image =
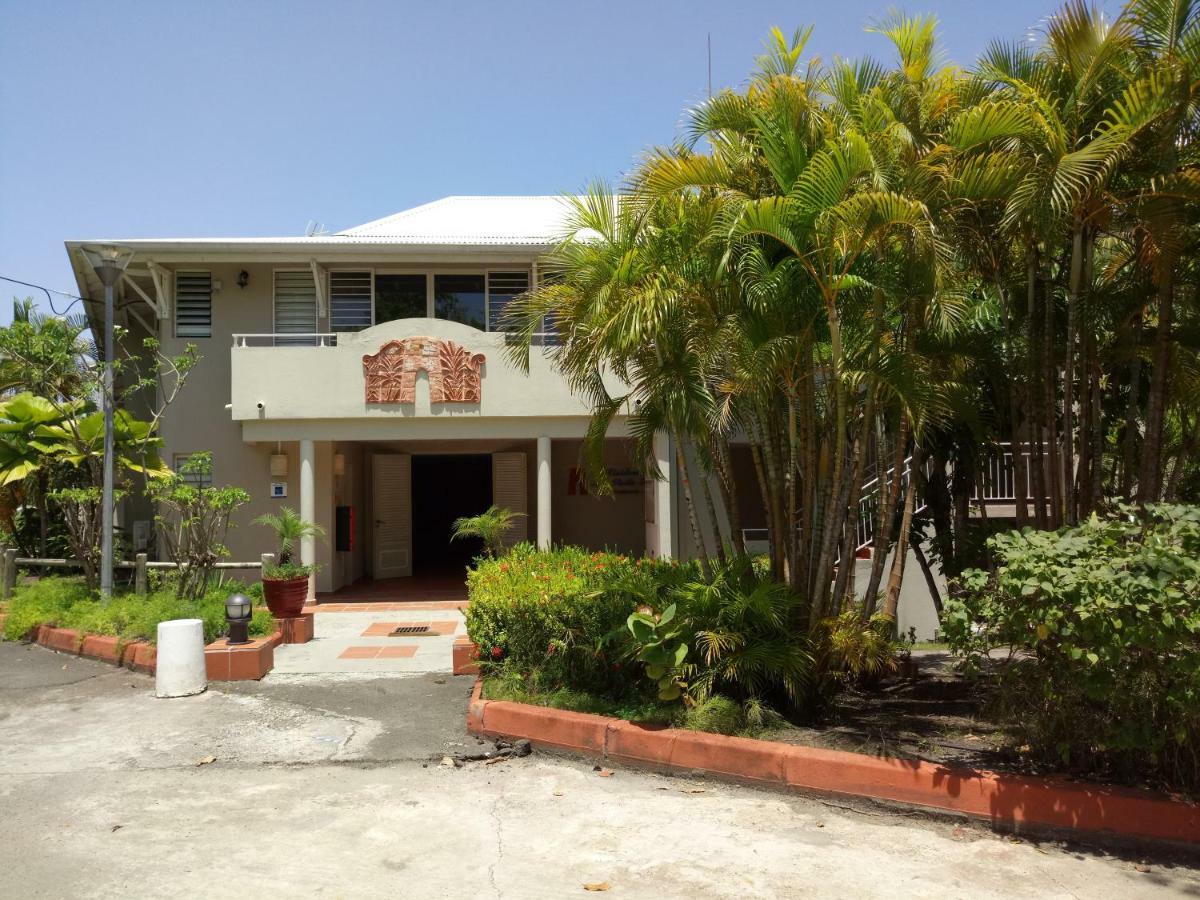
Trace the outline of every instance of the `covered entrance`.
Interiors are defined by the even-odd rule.
[[[461,584],[468,565],[482,550],[482,541],[476,538],[452,540],[454,520],[480,514],[494,504],[519,514],[505,541],[512,544],[526,539],[528,532],[528,455],[523,449],[494,452],[414,452],[370,452],[371,562],[369,575],[377,581],[412,577],[425,582],[449,581]]]
[[[412,456],[412,489],[414,522],[418,524],[413,533],[413,574],[418,577],[447,575],[460,577],[472,560],[482,552],[483,544],[479,538],[452,540],[452,524],[457,518],[477,515],[485,511],[493,503],[492,458],[490,454],[473,454],[443,455],[421,454]]]

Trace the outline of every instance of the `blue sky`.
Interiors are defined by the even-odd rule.
[[[0,0],[0,274],[73,292],[75,286],[61,242],[67,238],[300,234],[311,219],[335,231],[449,194],[522,194],[571,192],[593,178],[619,179],[644,148],[673,139],[686,109],[706,95],[706,35],[713,35],[713,88],[743,84],[770,26],[815,25],[810,51],[825,56],[888,55],[884,39],[863,31],[864,23],[887,12],[889,1],[806,2],[667,0],[579,2],[272,2],[268,0],[80,3]],[[992,37],[1018,38],[1056,8],[1054,0],[941,0],[902,9],[939,14],[944,48],[951,59],[967,65]],[[0,281],[0,322],[11,318],[9,296],[28,292]]]

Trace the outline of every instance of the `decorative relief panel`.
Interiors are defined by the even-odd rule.
[[[424,337],[388,341],[376,354],[363,356],[366,402],[384,404],[415,404],[415,388],[417,373],[424,369],[429,379],[431,403],[479,403],[481,396],[481,367],[485,360],[484,354],[473,354],[457,343],[449,340]]]

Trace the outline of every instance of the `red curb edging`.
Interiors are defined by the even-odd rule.
[[[1105,833],[1117,836],[1200,844],[1200,805],[1147,791],[1035,777],[953,768],[926,762],[860,754],[633,723],[606,717],[511,702],[482,699],[482,680],[477,680],[468,706],[467,727],[472,734],[491,737],[526,738],[536,745],[593,755],[625,763],[679,771],[702,771],[738,781],[799,791],[870,798],[971,815],[1011,829],[1024,825]]]
[[[461,635],[455,639],[452,648],[452,672],[456,675],[478,675],[480,671],[478,663],[478,646],[465,635]]]
[[[156,673],[156,647],[145,641],[120,642],[116,636],[82,634],[75,630],[41,625],[32,629],[28,637],[31,641],[56,651],[82,656],[150,675]],[[259,680],[273,668],[273,650],[282,640],[280,633],[276,632],[268,637],[255,639],[245,645],[227,646],[224,638],[205,647],[207,677],[209,681]]]

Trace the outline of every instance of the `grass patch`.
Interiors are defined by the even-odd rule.
[[[177,600],[172,586],[168,584],[145,596],[130,594],[115,595],[107,604],[101,604],[97,596],[88,590],[80,578],[50,577],[17,587],[10,602],[3,636],[11,641],[23,638],[38,625],[75,629],[84,634],[113,635],[124,641],[156,641],[158,623],[175,619],[198,618],[203,622],[205,642],[212,642],[227,632],[224,604],[229,589],[218,588],[196,601]],[[249,627],[251,636],[263,636],[274,632],[274,623],[268,611],[259,609],[253,616]]]

